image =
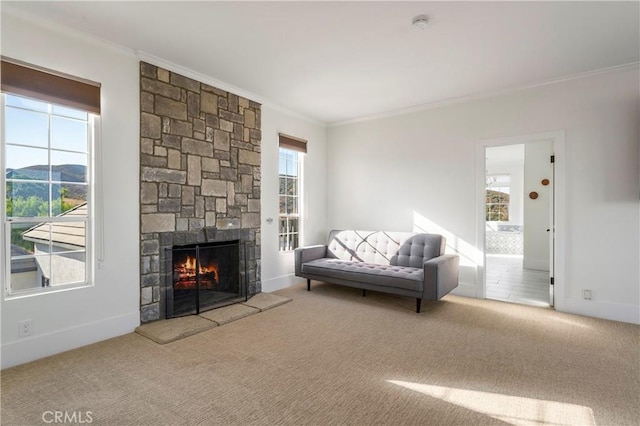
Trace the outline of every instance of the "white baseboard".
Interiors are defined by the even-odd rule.
[[[1,368],[3,369],[22,364],[73,349],[133,332],[140,323],[140,314],[138,310],[127,314],[69,328],[45,334],[24,338],[3,344],[1,348]]]
[[[298,284],[305,282],[305,280],[292,274],[286,275],[266,280],[263,280],[261,284],[262,288],[262,292],[271,292],[292,286]]]
[[[569,313],[598,318],[636,324],[640,324],[640,307],[636,305],[614,303],[608,302],[567,298],[556,300],[555,309],[559,312]],[[458,287],[451,292],[451,294],[473,298],[480,298],[476,293],[476,287],[474,284],[460,283]]]
[[[565,298],[562,304],[561,310],[556,307],[558,311],[575,314],[617,321],[635,324],[640,324],[640,307],[637,305],[623,304],[599,301]]]

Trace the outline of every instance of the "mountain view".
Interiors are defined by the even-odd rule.
[[[52,166],[53,180],[57,181],[72,182],[85,182],[86,170],[86,166],[74,164],[67,164],[63,165],[56,165]],[[48,180],[49,165],[35,165],[19,169],[7,169],[7,179],[19,179],[42,180]]]
[[[47,185],[37,181],[49,181],[49,166],[45,165],[35,165],[19,169],[7,169],[7,197],[11,197],[14,200],[18,198],[27,198],[31,196],[35,196],[44,200],[48,198],[48,190]],[[60,190],[65,190],[65,198],[86,201],[86,186],[70,183],[79,183],[81,184],[86,182],[86,165],[68,164],[66,165],[58,165],[52,166],[52,180],[63,182],[59,185],[54,185],[54,189],[57,193],[52,194],[53,199],[60,198]],[[35,181],[32,183],[20,182],[12,183],[10,179]]]

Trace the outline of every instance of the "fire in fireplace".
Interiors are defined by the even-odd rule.
[[[200,263],[197,255],[193,257],[187,256],[184,262],[174,263],[174,290],[191,290],[199,288],[202,289],[214,289],[218,281],[218,267],[216,263],[204,266]]]
[[[240,274],[241,244],[239,240],[181,246],[174,246],[171,251],[172,257],[172,276],[171,289],[167,290],[173,297],[167,297],[167,317],[173,317],[199,313],[203,311],[237,302],[241,298],[246,298],[246,290],[241,283],[241,276],[246,274]]]

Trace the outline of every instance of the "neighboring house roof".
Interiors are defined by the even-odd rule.
[[[85,222],[61,222],[57,223],[42,223],[24,232],[23,239],[37,243],[49,243],[49,237],[51,237],[51,244],[59,246],[66,246],[71,249],[84,248],[86,243],[86,231]],[[87,203],[83,203],[64,213],[58,217],[77,217],[86,218],[88,212],[87,207]]]

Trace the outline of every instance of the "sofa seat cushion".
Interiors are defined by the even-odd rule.
[[[363,262],[357,262],[331,258],[324,258],[306,262],[302,266],[302,272],[306,274],[326,277],[349,281],[360,282],[377,285],[400,288],[413,291],[423,291],[423,270],[418,268],[400,266],[382,265]]]

